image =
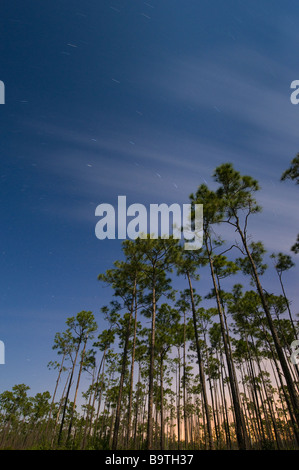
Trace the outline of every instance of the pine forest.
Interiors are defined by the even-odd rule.
[[[53,389],[30,396],[30,384],[18,384],[0,394],[0,449],[143,450],[299,450],[299,364],[295,347],[299,332],[298,306],[288,296],[287,276],[295,270],[296,255],[299,251],[299,238],[284,252],[270,253],[263,242],[252,238],[251,223],[263,209],[259,204],[259,182],[250,176],[240,174],[231,163],[225,163],[215,168],[210,184],[202,184],[188,197],[192,208],[197,204],[203,204],[203,244],[199,250],[184,250],[179,239],[146,237],[122,241],[122,257],[104,273],[99,265],[98,288],[110,289],[111,301],[106,305],[99,305],[99,312],[81,311],[66,319],[64,331],[57,332],[53,339],[52,361],[44,366],[56,371],[56,380]],[[277,180],[280,185],[299,184],[299,153]],[[97,318],[105,319],[106,328],[99,331]],[[272,274],[272,285],[265,279]]]

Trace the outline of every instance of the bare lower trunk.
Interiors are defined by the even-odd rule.
[[[228,371],[230,383],[235,416],[236,434],[238,443],[240,450],[245,450],[249,448],[248,438],[247,433],[245,426],[245,422],[240,403],[238,387],[236,380],[236,376],[232,359],[230,354],[228,342],[227,340],[224,322],[221,302],[219,294],[218,287],[214,270],[212,257],[210,247],[209,249],[207,238],[205,244],[209,260],[211,274],[216,297],[217,307],[219,315],[220,323],[225,354],[226,355]]]

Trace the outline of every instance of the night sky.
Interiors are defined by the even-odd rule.
[[[6,345],[6,365],[0,365],[0,393],[21,382],[30,385],[32,394],[54,388],[55,373],[47,371],[47,362],[57,359],[52,347],[55,332],[65,330],[65,319],[82,310],[93,310],[100,328],[105,327],[99,309],[111,299],[96,277],[121,257],[121,240],[98,240],[95,235],[95,208],[102,203],[116,204],[118,195],[126,195],[129,203],[189,203],[188,196],[204,181],[213,187],[212,172],[220,163],[231,162],[243,174],[249,174],[258,180],[262,188],[257,197],[263,208],[262,214],[253,217],[249,227],[254,240],[263,240],[268,251],[289,253],[298,231],[298,189],[293,182],[280,182],[280,177],[299,150],[299,107],[290,103],[291,81],[299,79],[299,1],[276,2],[263,0],[150,0],[146,2],[135,0],[37,1],[10,1],[0,7],[0,79],[5,83],[5,104],[0,106],[1,245],[0,250],[1,269],[0,338]],[[296,267],[286,274],[287,291],[294,313],[299,312],[298,271]],[[267,287],[280,294],[278,281],[271,273],[264,276]]]

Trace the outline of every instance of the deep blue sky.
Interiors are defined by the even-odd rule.
[[[6,85],[6,104],[0,106],[1,215],[0,281],[1,285],[0,338],[6,345],[6,364],[0,366],[0,391],[9,389],[16,383],[27,383],[34,393],[54,387],[53,376],[47,371],[46,364],[57,357],[51,349],[55,333],[64,329],[66,318],[82,310],[93,310],[101,327],[100,306],[107,304],[107,293],[97,282],[97,275],[110,267],[120,254],[120,241],[99,241],[94,234],[96,206],[104,201],[115,205],[118,195],[126,195],[129,203],[187,203],[189,194],[205,181],[212,183],[211,174],[217,165],[230,160],[239,171],[259,179],[262,189],[258,197],[264,208],[263,214],[252,220],[251,227],[254,238],[264,240],[269,251],[289,251],[298,231],[298,190],[292,182],[280,183],[280,176],[298,151],[299,107],[290,103],[290,83],[299,78],[298,42],[299,5],[297,1],[235,0],[148,0],[25,1],[8,1],[0,10],[0,78]],[[297,266],[287,277],[289,295],[298,311]],[[279,285],[270,277],[270,287],[279,292]]]

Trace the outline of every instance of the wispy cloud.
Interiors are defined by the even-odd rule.
[[[282,150],[278,148],[278,143],[284,148],[293,148],[298,143],[298,109],[290,103],[290,82],[296,78],[297,70],[283,65],[277,60],[244,46],[237,45],[233,48],[224,47],[215,52],[200,58],[194,57],[176,57],[147,75],[148,88],[152,90],[152,98],[163,96],[165,101],[175,108],[189,108],[198,119],[199,124],[204,120],[214,124],[211,116],[215,113],[214,126],[214,139],[230,140],[232,148],[240,146],[240,150],[245,149],[259,152],[262,145],[265,163],[271,152],[282,154]],[[240,155],[240,161],[244,162],[243,155]],[[224,128],[227,135],[222,132]]]
[[[24,123],[28,132],[38,134],[47,144],[43,150],[43,159],[38,163],[45,171],[62,178],[65,193],[70,197],[66,204],[68,216],[76,220],[89,220],[95,204],[116,200],[117,195],[126,194],[134,201],[167,202],[185,202],[189,195],[204,181],[213,186],[211,175],[216,166],[230,160],[241,173],[250,174],[259,180],[263,189],[257,196],[263,207],[263,215],[254,217],[252,228],[258,238],[267,240],[268,248],[273,250],[288,249],[293,242],[297,230],[296,211],[296,189],[279,181],[281,173],[288,165],[295,152],[298,141],[298,109],[290,103],[290,83],[294,78],[293,71],[259,52],[237,44],[234,48],[221,48],[211,60],[207,54],[199,60],[193,57],[169,58],[166,64],[149,73],[145,70],[140,71],[136,78],[136,86],[147,91],[153,101],[162,102],[175,112],[182,109],[192,117],[193,126],[186,125],[180,130],[173,124],[161,126],[138,116],[124,119],[121,115],[114,117],[113,126],[109,120],[100,119],[101,126],[93,126],[92,131],[83,125],[78,129],[61,122],[39,121],[28,121]],[[198,133],[194,125],[197,119],[199,124]],[[206,130],[200,125],[206,120]],[[76,208],[71,198],[76,197]]]

